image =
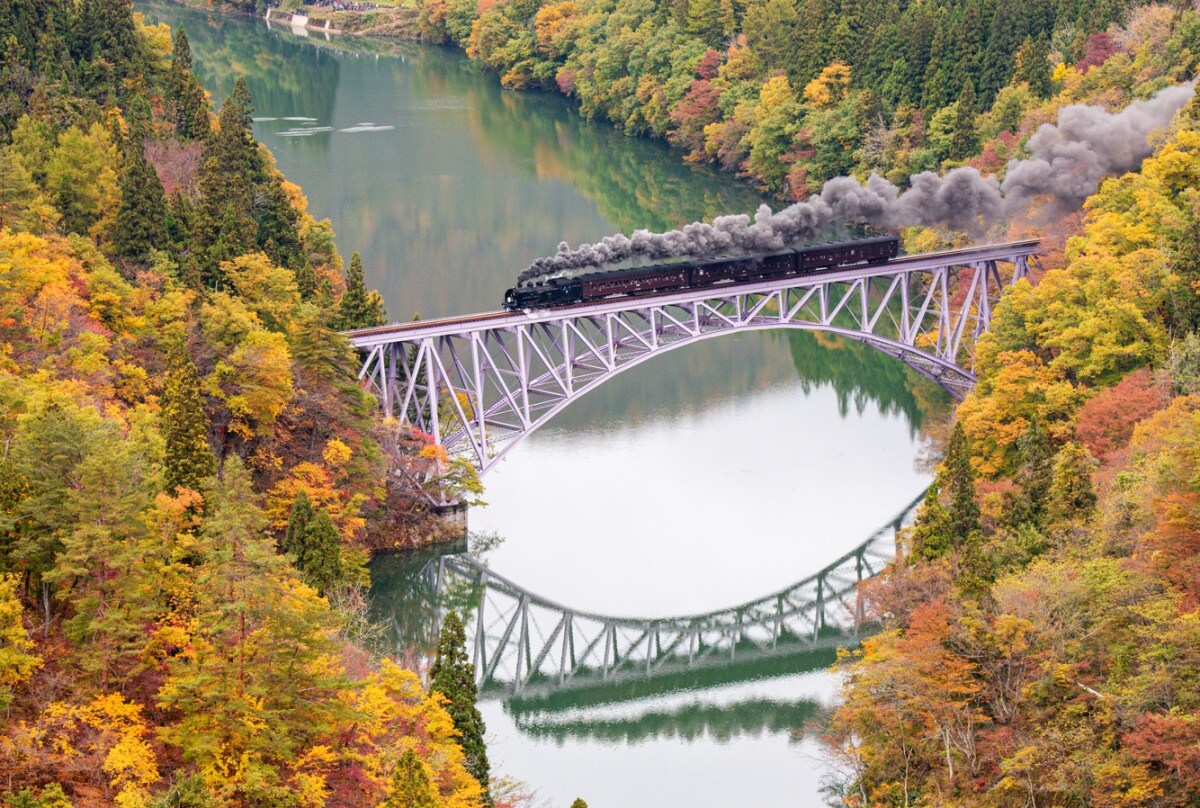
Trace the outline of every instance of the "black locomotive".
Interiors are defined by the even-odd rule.
[[[719,258],[693,263],[677,263],[586,274],[570,278],[552,278],[506,290],[503,305],[508,310],[530,309],[563,306],[615,296],[628,296],[710,286],[721,283],[740,283],[796,274],[802,275],[853,264],[884,262],[899,255],[899,239],[888,236],[837,243],[813,245],[766,255]]]

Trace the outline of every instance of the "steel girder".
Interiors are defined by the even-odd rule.
[[[615,617],[575,610],[542,597],[491,571],[486,565],[469,555],[444,556],[430,562],[425,571],[438,593],[442,610],[463,604],[464,595],[471,604],[464,615],[478,686],[488,696],[541,695],[559,690],[665,677],[700,668],[717,668],[757,659],[810,653],[815,650],[856,644],[865,619],[858,583],[878,573],[894,556],[897,531],[911,521],[923,494],[866,541],[819,572],[777,592],[731,608],[695,615],[661,618]]]
[[[1006,286],[1027,276],[1039,242],[1030,241],[903,258],[884,264],[752,283],[709,287],[647,297],[630,297],[549,310],[478,315],[350,332],[351,343],[367,354],[359,376],[378,398],[386,413],[432,435],[451,455],[467,455],[483,475],[514,446],[571,403],[619,373],[669,350],[727,333],[782,328],[821,330],[861,341],[900,360],[961,398],[974,385],[973,352],[975,340],[989,327],[994,306]]]

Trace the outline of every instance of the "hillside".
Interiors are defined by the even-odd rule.
[[[441,695],[426,693],[416,674],[370,656],[363,585],[371,535],[395,517],[390,465],[402,461],[357,382],[355,353],[337,330],[381,322],[380,297],[365,288],[357,254],[344,268],[329,223],[308,216],[300,189],[285,181],[251,133],[252,100],[241,82],[215,118],[191,66],[186,34],[143,25],[127,0],[87,0],[78,3],[0,2],[0,88],[0,660],[0,805],[371,805],[421,792],[429,805],[472,806],[490,803],[468,757]],[[439,461],[419,435],[411,447],[428,469]]]

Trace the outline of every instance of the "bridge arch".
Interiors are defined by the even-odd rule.
[[[975,339],[989,327],[993,308],[1005,287],[1027,276],[1039,242],[1027,241],[902,258],[888,263],[743,284],[692,289],[648,297],[620,298],[568,307],[527,312],[500,312],[350,332],[351,343],[367,354],[359,376],[374,391],[386,413],[429,433],[450,453],[469,457],[482,474],[491,469],[518,443],[579,398],[620,373],[676,348],[732,332],[786,328],[828,332],[863,342],[900,360],[961,398],[976,382],[968,362]]]
[[[468,554],[439,556],[425,566],[426,587],[439,605],[439,618],[452,607],[463,611],[478,684],[484,697],[542,697],[558,691],[612,686],[631,681],[668,681],[697,670],[732,669],[769,659],[803,656],[856,643],[866,621],[858,583],[879,573],[895,555],[897,532],[911,521],[925,494],[920,494],[866,540],[817,572],[777,591],[731,607],[696,614],[664,617],[611,616],[572,608],[543,597],[492,571],[484,562]]]
[[[780,330],[802,330],[834,334],[865,343],[897,359],[938,384],[958,398],[974,386],[976,379],[974,374],[931,354],[899,344],[894,340],[877,338],[872,339],[850,329],[806,323],[769,323],[738,328],[737,332]],[[509,440],[502,443],[493,442],[493,452],[479,464],[482,473],[493,468],[510,452],[567,408],[591,392],[625,372],[673,351],[728,334],[734,330],[721,330],[697,335],[693,338],[668,344],[651,351],[647,351],[613,367],[610,371],[575,389],[572,394],[561,398],[547,408],[537,411],[537,416]],[[452,450],[463,445],[465,437],[461,428],[445,433],[445,445]]]

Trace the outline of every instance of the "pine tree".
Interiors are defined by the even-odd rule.
[[[143,134],[140,127],[135,127],[128,144],[120,184],[120,202],[113,232],[114,245],[118,255],[132,262],[144,265],[148,262],[150,249],[163,249],[167,244],[167,207],[162,184],[155,169],[145,158]]]
[[[221,261],[229,260],[257,248],[258,225],[253,215],[254,178],[261,176],[262,160],[250,129],[250,117],[243,100],[246,94],[244,81],[239,78],[236,91],[223,104],[219,118],[218,129],[209,139],[206,145],[204,161],[198,177],[201,201],[193,236],[192,250],[200,261],[205,280],[211,287],[219,284],[218,269]]]
[[[581,798],[576,798],[571,804],[570,808],[588,808],[587,803]]]
[[[305,265],[303,246],[299,234],[299,216],[283,188],[281,176],[272,174],[258,185],[255,195],[254,214],[258,224],[256,239],[259,246],[276,265],[296,271]]]
[[[1034,38],[1027,38],[1016,54],[1013,79],[1014,83],[1027,82],[1032,92],[1039,98],[1047,98],[1052,92],[1052,77],[1049,59],[1049,45],[1044,37]]]
[[[8,227],[15,230],[28,226],[29,213],[38,193],[38,189],[29,173],[21,163],[11,148],[0,149],[0,228]]]
[[[327,511],[323,509],[317,512],[315,516],[306,526],[299,546],[294,551],[296,558],[296,566],[305,582],[324,594],[341,582],[344,576],[344,572],[341,560],[340,536]]]
[[[1052,479],[1054,450],[1047,433],[1041,426],[1038,419],[1034,418],[1029,424],[1025,433],[1018,442],[1020,465],[1014,478],[1021,491],[1013,500],[1009,508],[1008,521],[1014,525],[1025,523],[1040,525],[1043,520]]]
[[[931,561],[942,557],[951,549],[949,523],[949,516],[939,500],[938,485],[935,483],[927,489],[924,500],[918,510],[911,534],[911,547],[910,556],[914,559]]]
[[[980,511],[975,492],[974,475],[970,460],[969,443],[961,424],[957,422],[952,434],[944,463],[944,472],[950,500],[947,517],[949,534],[955,545],[962,545],[973,533],[980,531]]]
[[[341,299],[339,306],[339,328],[343,330],[376,326],[384,323],[385,314],[378,294],[367,290],[365,286],[363,270],[360,256],[356,251],[352,256],[346,276],[346,290]]]
[[[438,808],[439,804],[431,779],[424,765],[417,757],[412,749],[406,749],[400,758],[390,780],[388,795],[384,805],[388,808]]]
[[[310,499],[304,490],[300,490],[293,501],[288,523],[284,537],[278,545],[278,549],[281,554],[294,553],[298,551],[308,527],[314,516],[314,511]]]
[[[130,134],[130,138],[143,142],[146,137],[150,136],[153,130],[153,114],[149,103],[143,95],[139,94],[133,97],[129,102],[125,117]],[[122,132],[118,118],[114,116],[111,120],[111,125],[116,133]],[[113,140],[124,148],[128,145],[120,142],[114,133]]]
[[[980,601],[990,597],[990,586],[994,579],[995,575],[992,559],[985,551],[981,534],[976,530],[963,542],[958,558],[958,574],[954,582],[960,597],[974,601]]]
[[[105,101],[114,96],[119,96],[127,85],[126,79],[136,79],[142,71],[145,60],[142,43],[133,21],[133,9],[130,0],[81,0],[73,9],[70,36],[70,52],[79,66],[79,79],[96,100]]]
[[[486,727],[476,705],[475,670],[466,653],[465,631],[459,616],[453,611],[448,613],[439,635],[436,660],[430,671],[431,681],[430,690],[442,693],[448,699],[447,710],[460,734],[458,742],[465,752],[465,766],[483,787],[485,805],[494,805],[489,790],[489,765],[484,738]]]
[[[710,46],[716,48],[722,45],[724,38],[720,0],[690,0],[688,6],[686,30],[690,34],[700,39]]]
[[[302,260],[300,266],[294,270],[297,285],[297,289],[303,301],[307,301],[312,300],[317,290],[317,286],[318,278],[311,264],[308,260]]]
[[[254,771],[270,774],[293,762],[319,739],[332,736],[351,719],[349,703],[341,696],[350,686],[337,659],[335,631],[341,622],[324,601],[306,587],[295,587],[286,562],[274,552],[249,474],[236,453],[225,459],[221,473],[206,493],[206,514],[196,545],[198,559],[193,623],[188,636],[197,653],[175,655],[167,664],[167,676],[157,694],[160,706],[174,713],[172,722],[160,735],[200,769],[217,770],[229,759],[253,761]],[[230,783],[244,805],[275,804],[279,794],[269,783],[241,773],[239,783]]]
[[[208,105],[203,89],[192,71],[192,60],[189,41],[183,27],[179,26],[174,34],[173,55],[167,79],[167,105],[177,136],[183,140],[194,140],[207,138],[210,132]]]
[[[976,116],[976,96],[973,82],[969,78],[964,84],[958,99],[953,135],[951,140],[950,157],[955,160],[963,160],[973,154],[977,146],[977,138],[975,122]]]
[[[1053,479],[1049,493],[1048,515],[1053,521],[1087,520],[1095,510],[1097,498],[1090,474],[1097,463],[1085,447],[1076,442],[1069,442],[1060,450],[1054,464]]]
[[[1177,228],[1173,228],[1168,237],[1172,267],[1181,280],[1171,298],[1170,317],[1178,333],[1186,333],[1200,329],[1200,204],[1193,199],[1192,203],[1185,206],[1181,223]],[[1191,101],[1186,109],[1187,113],[1200,115],[1200,103],[1195,99]]]
[[[200,393],[200,382],[197,369],[181,339],[169,351],[162,403],[161,428],[165,442],[164,481],[167,491],[172,492],[179,486],[199,491],[203,480],[214,475],[215,459],[207,441],[208,423]]]

